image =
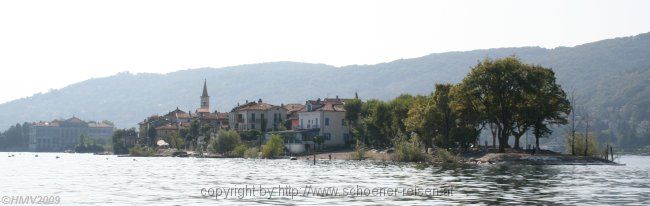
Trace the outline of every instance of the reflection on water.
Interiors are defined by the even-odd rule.
[[[634,203],[650,204],[650,157],[625,156],[620,160],[628,166],[529,166],[507,165],[472,166],[425,166],[414,164],[397,164],[381,162],[337,161],[321,161],[315,166],[309,161],[235,159],[159,158],[122,158],[114,156],[99,156],[84,154],[65,154],[39,153],[37,158],[34,153],[12,153],[16,157],[8,157],[10,153],[0,153],[0,195],[60,195],[62,204],[143,204],[184,205],[214,203],[241,204],[259,203],[266,204],[422,204],[442,203],[493,204],[516,203],[559,204],[588,204],[592,203],[609,204]],[[310,185],[315,187],[353,188],[402,187],[438,188],[453,185],[452,196],[380,196],[344,195],[333,197],[297,196],[269,197],[222,198],[204,197],[201,192],[202,188],[246,186],[245,185],[304,187]]]

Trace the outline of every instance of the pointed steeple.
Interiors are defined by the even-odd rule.
[[[209,113],[209,96],[207,90],[207,80],[204,80],[204,84],[202,96],[200,97],[201,103],[200,105],[202,106],[199,108],[203,110],[200,112],[205,112]],[[197,113],[199,113],[198,111],[197,109]]]
[[[207,80],[208,79],[204,80],[204,84],[203,89],[202,97],[209,97],[207,90]]]

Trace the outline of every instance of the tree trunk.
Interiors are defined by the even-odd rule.
[[[499,152],[504,154],[507,143],[507,132],[503,130],[500,130],[499,143]]]
[[[519,142],[520,136],[515,136],[514,148],[513,146],[514,149],[519,149]]]
[[[524,133],[520,134],[517,134],[519,135],[515,136],[514,148],[516,149],[520,149],[520,139],[523,135]]]
[[[498,131],[497,127],[492,123],[489,123],[490,130],[492,135],[492,145],[495,150],[496,148],[496,142]]]

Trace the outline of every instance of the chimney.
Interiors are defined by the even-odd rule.
[[[258,101],[258,103],[262,103],[262,100],[261,97]]]
[[[246,104],[248,104],[248,100],[246,100]]]
[[[339,96],[337,94],[336,96],[336,100],[339,100]]]

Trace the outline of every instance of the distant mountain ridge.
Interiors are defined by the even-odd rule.
[[[245,65],[221,68],[203,68],[179,71],[166,74],[141,74],[119,73],[110,77],[89,79],[60,89],[0,104],[0,131],[18,122],[43,121],[74,116],[87,120],[111,120],[119,127],[134,127],[147,116],[166,113],[177,108],[193,111],[198,107],[204,78],[207,82],[212,110],[228,111],[239,103],[260,99],[271,104],[302,103],[308,99],[339,96],[352,97],[356,91],[362,99],[374,98],[386,100],[397,96],[402,93],[425,94],[432,92],[435,83],[458,83],[478,61],[487,57],[494,58],[515,55],[527,63],[540,64],[554,69],[559,82],[569,94],[574,89],[578,102],[589,107],[600,109],[634,107],[642,108],[633,112],[637,120],[648,120],[650,65],[650,32],[635,36],[604,40],[572,47],[562,47],[551,49],[532,47],[487,49],[459,52],[436,53],[421,57],[371,65],[356,65],[337,67],[321,64],[289,62],[276,62]]]

